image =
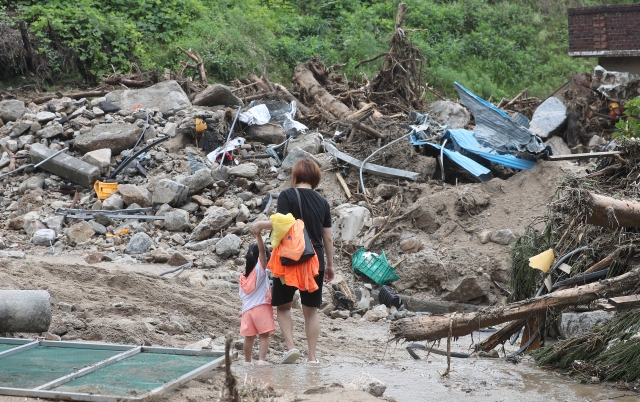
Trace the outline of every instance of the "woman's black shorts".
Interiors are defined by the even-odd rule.
[[[308,307],[317,307],[319,308],[322,303],[322,290],[324,278],[324,271],[325,267],[324,260],[324,252],[323,248],[315,248],[318,257],[320,265],[319,275],[315,279],[318,286],[317,290],[313,292],[304,291],[300,291],[301,304]],[[272,306],[278,306],[293,302],[294,293],[299,289],[295,287],[282,284],[279,278],[273,278],[272,295]]]

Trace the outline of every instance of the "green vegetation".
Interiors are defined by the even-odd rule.
[[[0,24],[7,24],[6,17],[11,15],[13,23],[24,18],[37,38],[39,52],[45,55],[50,80],[55,81],[68,74],[80,73],[88,83],[95,81],[103,74],[131,71],[134,63],[142,70],[177,70],[184,57],[175,47],[191,48],[203,57],[207,69],[213,80],[227,82],[261,68],[262,59],[252,48],[264,52],[268,57],[272,80],[287,82],[296,64],[318,54],[326,64],[347,63],[341,70],[350,78],[358,78],[361,71],[371,78],[379,67],[381,59],[355,70],[355,63],[388,50],[388,40],[393,30],[398,1],[346,0],[314,1],[284,0],[140,0],[135,2],[120,0],[77,0],[72,3],[64,0],[0,0]],[[404,23],[410,37],[426,57],[426,67],[438,78],[429,83],[450,96],[456,96],[452,83],[457,80],[484,98],[512,96],[528,85],[532,95],[543,97],[563,83],[571,73],[592,69],[591,60],[568,58],[566,7],[597,4],[600,0],[576,0],[574,5],[558,0],[463,0],[408,0],[410,8]]]
[[[613,135],[613,137],[620,137],[624,139],[635,138],[640,138],[640,96],[627,102],[623,113],[627,116],[627,119],[620,119],[616,125],[616,131]]]

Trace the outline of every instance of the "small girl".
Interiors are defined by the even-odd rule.
[[[275,331],[273,308],[271,304],[271,294],[270,281],[266,271],[268,256],[261,236],[257,234],[257,244],[253,244],[249,247],[246,257],[246,265],[245,272],[241,276],[239,294],[242,300],[242,314],[240,334],[245,337],[244,345],[245,365],[252,365],[252,351],[255,338],[259,334],[259,359],[257,365],[262,366],[266,365],[266,356],[269,345],[269,334]]]

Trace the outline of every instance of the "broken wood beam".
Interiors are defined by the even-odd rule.
[[[510,337],[524,327],[527,322],[526,319],[519,320],[513,321],[502,328],[487,338],[479,345],[481,350],[487,352],[506,342]]]
[[[615,228],[618,227],[640,227],[640,202],[628,200],[619,200],[606,196],[585,192],[587,202],[591,208],[591,215],[587,217],[587,223],[603,227]]]
[[[374,137],[382,139],[388,139],[389,137],[388,135],[381,133],[378,131],[359,122],[354,122],[352,125],[353,128],[361,131]]]
[[[621,151],[607,151],[605,152],[582,153],[563,155],[553,155],[549,156],[549,160],[555,161],[566,160],[589,159],[594,158],[607,157],[625,154]]]
[[[616,297],[608,299],[608,303],[615,307],[618,310],[625,310],[638,307],[640,306],[640,295],[636,294],[637,295],[624,296]]]
[[[352,197],[352,195],[344,179],[340,173],[336,172],[336,177],[337,179],[344,191],[347,196],[347,199],[351,199]]]
[[[448,315],[436,316],[416,317],[398,320],[392,323],[391,330],[395,338],[410,341],[437,340],[449,336],[450,321],[452,336],[457,337],[463,336],[480,329],[510,321],[524,319],[534,314],[542,313],[551,308],[558,308],[587,303],[600,298],[616,296],[637,286],[640,282],[640,267],[617,277],[578,287],[559,291],[534,298],[512,303],[507,305],[487,308],[475,313],[459,314],[452,318]]]

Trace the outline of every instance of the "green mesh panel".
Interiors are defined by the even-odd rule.
[[[217,357],[189,356],[166,354],[140,353],[131,357],[57,387],[53,391],[87,393],[112,396],[129,397],[139,396],[216,359]]]
[[[49,347],[37,347],[0,359],[0,387],[23,388],[34,388],[81,369],[86,366],[99,362],[122,352],[123,351]],[[14,347],[20,345],[8,345]]]
[[[0,353],[5,351],[16,347],[20,346],[22,345],[14,345],[4,344],[0,344]]]

